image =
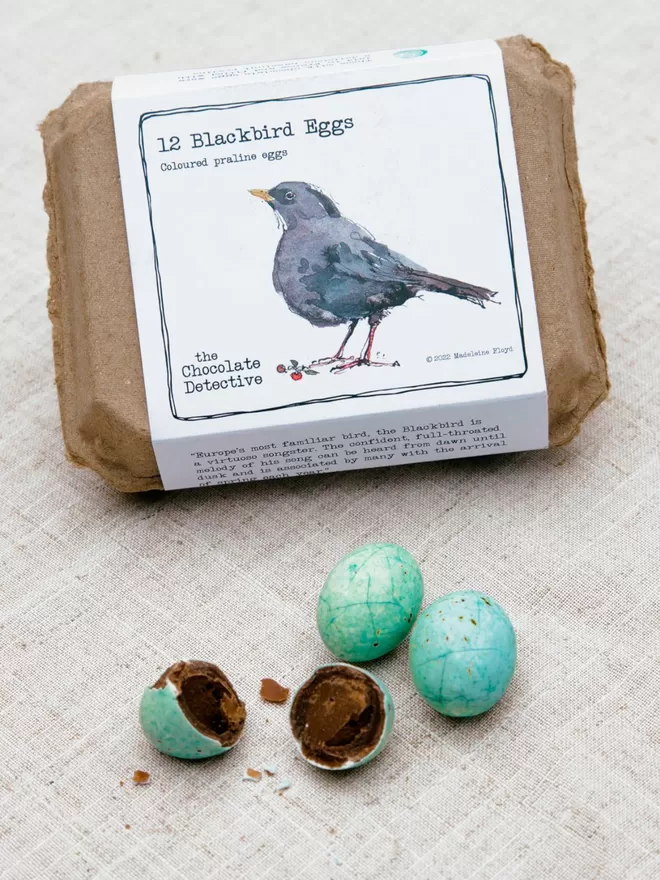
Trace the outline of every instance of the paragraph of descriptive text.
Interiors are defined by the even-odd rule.
[[[191,452],[190,456],[197,486],[204,486],[282,478],[289,476],[393,465],[506,451],[507,437],[500,424],[483,424],[481,419],[468,419],[451,422],[430,422],[420,425],[411,424],[396,428],[383,428],[323,435],[316,434],[250,445],[245,443],[215,450]]]

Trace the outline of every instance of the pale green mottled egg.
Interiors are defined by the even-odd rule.
[[[365,765],[382,751],[391,733],[395,713],[393,699],[387,686],[373,674],[349,664],[336,663],[320,666],[298,690],[294,697],[290,714],[291,729],[301,755],[311,764],[325,770],[346,770]]]
[[[477,591],[462,591],[449,594],[438,599],[422,612],[413,630],[410,641],[409,662],[414,684],[421,697],[440,713],[456,717],[467,717],[485,712],[501,699],[512,678],[516,662],[516,636],[510,620],[503,608],[491,597]]]
[[[145,690],[140,707],[140,722],[144,733],[154,747],[165,754],[182,759],[202,759],[221,754],[233,747],[242,735],[246,716],[245,708],[228,679],[216,665],[202,661],[179,661],[167,669],[153,686]]]
[[[340,660],[359,662],[373,660],[393,650],[408,634],[419,612],[423,597],[423,580],[418,564],[408,551],[395,544],[379,543],[362,546],[348,554],[330,572],[320,594],[317,609],[317,624],[320,635],[328,649]]]

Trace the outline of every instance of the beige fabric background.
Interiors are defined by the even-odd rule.
[[[0,875],[15,880],[34,878],[146,880],[261,878],[467,880],[653,880],[660,877],[660,540],[658,526],[660,401],[658,204],[660,32],[657,9],[646,0],[615,3],[535,0],[452,4],[419,0],[310,0],[159,3],[39,1],[3,4],[1,118],[0,447]],[[613,379],[613,396],[588,422],[581,437],[565,450],[148,497],[122,497],[63,459],[51,363],[44,252],[46,221],[39,202],[44,173],[36,124],[77,83],[122,73],[512,34],[525,31],[571,65],[578,79],[577,128],[590,234]],[[259,703],[259,679],[269,674],[294,687],[327,655],[314,630],[315,597],[326,572],[343,553],[364,541],[400,541],[419,558],[425,574],[428,600],[454,588],[475,587],[493,594],[510,612],[519,635],[520,665],[502,704],[483,718],[457,723],[438,717],[414,696],[403,649],[373,667],[391,684],[399,712],[390,746],[373,765],[346,776],[318,773],[295,757],[284,708]],[[232,754],[194,767],[162,758],[142,739],[135,716],[141,691],[168,663],[190,655],[222,664],[248,705],[248,733]],[[279,775],[257,784],[241,781],[243,770],[274,762]],[[136,767],[152,772],[152,785],[135,788],[129,778]],[[274,785],[286,775],[292,788],[278,796]]]

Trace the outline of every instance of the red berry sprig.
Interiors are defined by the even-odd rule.
[[[277,365],[276,369],[278,373],[283,374],[288,373],[293,381],[300,381],[304,375],[314,376],[315,375],[319,375],[318,371],[313,369],[309,366],[302,365],[296,360],[292,359],[289,366],[282,364]]]

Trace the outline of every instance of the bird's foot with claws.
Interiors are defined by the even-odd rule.
[[[335,356],[331,356],[312,361],[310,365],[311,367],[318,366],[327,366],[333,364],[343,364],[350,359],[342,356],[336,355]]]
[[[399,367],[401,363],[397,361],[391,362],[385,362],[375,361],[367,358],[359,357],[357,358],[353,358],[340,365],[336,366],[331,369],[331,372],[340,372],[359,366],[392,367]]]

